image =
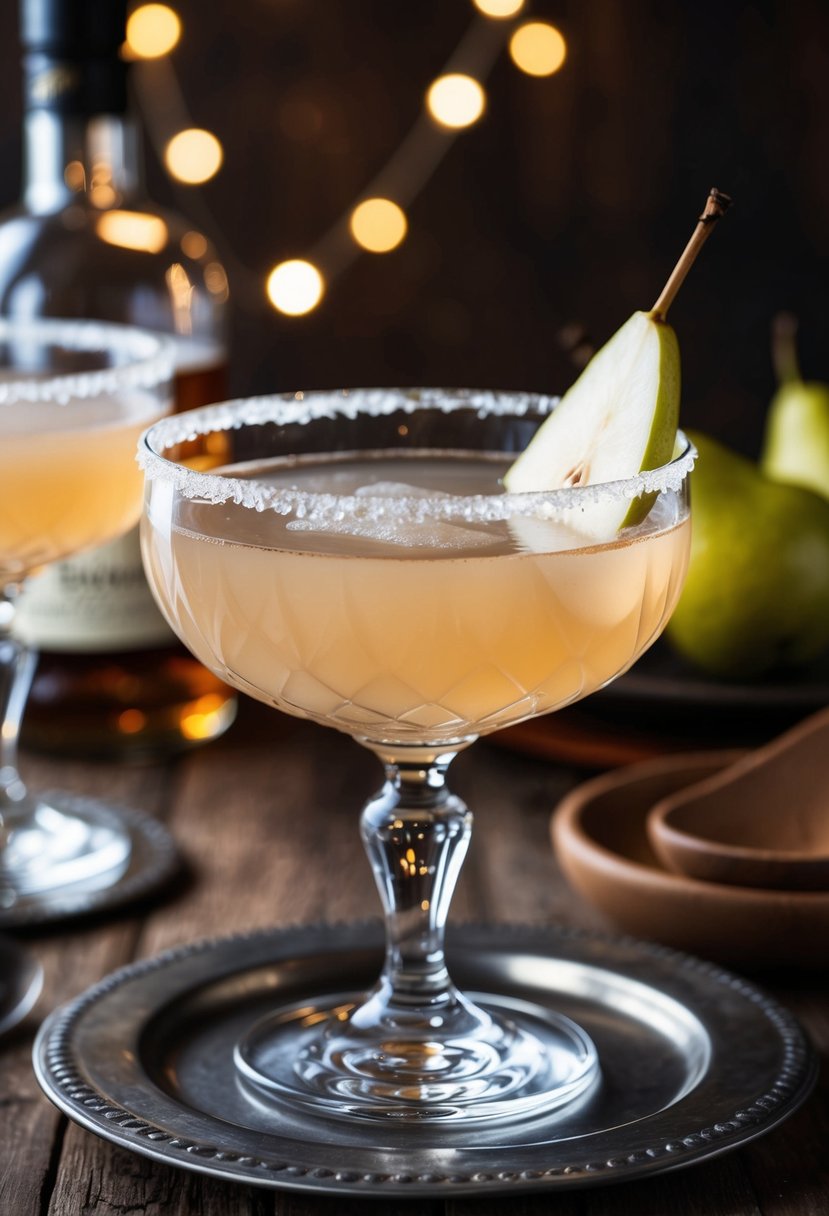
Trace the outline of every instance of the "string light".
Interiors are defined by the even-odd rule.
[[[181,34],[181,22],[176,12],[167,5],[155,3],[141,5],[129,17],[126,28],[126,49],[130,57],[140,59],[152,59],[161,57],[167,54],[178,44]]]
[[[480,118],[485,108],[486,96],[482,85],[471,76],[461,73],[450,73],[435,80],[428,90],[426,100],[427,108],[434,119],[442,125],[454,129],[461,129],[472,125]]]
[[[524,6],[524,0],[473,0],[476,7],[483,15],[499,19],[504,19],[516,16]]]
[[[564,37],[556,27],[546,22],[529,22],[520,26],[513,34],[510,40],[509,47],[511,58],[519,69],[529,75],[540,77],[552,75],[562,67],[566,57],[566,43]]]
[[[301,316],[311,311],[319,304],[324,292],[324,283],[321,273],[313,263],[303,259],[291,259],[279,263],[272,269],[267,281],[267,294],[274,307],[284,314],[291,316]]]
[[[409,225],[404,208],[417,195],[451,146],[455,135],[479,121],[488,103],[483,82],[507,40],[513,63],[523,72],[536,77],[550,76],[561,68],[568,54],[564,36],[549,22],[529,21],[515,27],[509,20],[524,10],[526,0],[471,0],[480,15],[469,27],[441,73],[427,89],[424,106],[413,127],[364,191],[364,200],[348,209],[313,246],[308,258],[288,259],[273,266],[266,280],[266,293],[275,310],[292,317],[307,315],[319,305],[331,280],[342,272],[363,250],[380,254],[396,248],[405,239]],[[146,4],[135,10],[131,22],[140,16],[146,28],[167,29],[167,34],[141,35],[141,23],[132,24],[125,51],[131,58],[155,58],[158,63],[137,73],[137,82],[147,128],[173,179],[194,186],[209,180],[222,167],[223,146],[213,133],[189,126],[186,104],[174,72],[163,59],[181,37],[181,23],[175,11],[162,4]],[[261,298],[261,278],[226,250],[234,281]],[[194,193],[187,204],[196,221],[209,232],[217,227],[204,200]],[[196,259],[204,254],[201,235],[193,231],[181,239],[182,252]],[[216,272],[210,290],[225,293],[228,287]]]
[[[173,177],[186,184],[202,184],[214,176],[221,166],[223,159],[223,151],[221,143],[211,132],[197,128],[190,128],[180,132],[171,139],[167,145],[164,156],[166,166]]]
[[[378,197],[364,200],[353,210],[350,221],[350,229],[353,239],[365,250],[376,253],[386,253],[400,245],[406,235],[408,225],[404,211],[393,200]]]

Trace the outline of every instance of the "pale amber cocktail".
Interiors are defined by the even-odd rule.
[[[142,543],[149,581],[172,626],[202,661],[237,687],[274,706],[347,732],[375,752],[385,767],[386,784],[362,811],[361,831],[387,917],[386,961],[375,988],[366,995],[316,994],[249,1027],[235,1047],[238,1078],[253,1103],[271,1102],[329,1117],[411,1124],[511,1120],[564,1107],[597,1087],[601,1065],[585,1031],[554,1010],[496,993],[469,999],[450,982],[444,955],[444,930],[451,892],[469,840],[472,816],[444,781],[451,758],[478,736],[582,698],[624,671],[661,631],[678,597],[688,558],[689,520],[686,478],[694,457],[686,446],[670,465],[621,483],[536,494],[504,494],[501,478],[554,403],[521,394],[367,390],[226,403],[162,422],[149,431],[139,452],[147,477]],[[633,514],[638,523],[618,529]]]

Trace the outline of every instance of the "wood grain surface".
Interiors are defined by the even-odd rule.
[[[825,1216],[829,1211],[829,1108],[825,1079],[804,1108],[773,1133],[740,1150],[674,1174],[575,1193],[491,1198],[380,1200],[307,1196],[219,1182],[134,1156],[71,1124],[40,1094],[30,1063],[33,1034],[45,1014],[117,967],[180,943],[262,926],[364,917],[379,911],[374,886],[358,840],[357,809],[381,779],[375,759],[344,737],[277,716],[247,710],[224,741],[163,766],[136,768],[52,761],[28,754],[25,769],[31,786],[59,786],[116,798],[165,819],[186,854],[188,871],[171,892],[123,913],[23,935],[44,965],[47,978],[42,996],[29,1018],[0,1044],[0,1210],[1,1216],[84,1216],[114,1213],[139,1216],[354,1216],[361,1211],[391,1216],[721,1216]],[[454,762],[453,786],[475,811],[474,839],[452,909],[452,918],[605,926],[562,882],[549,847],[548,822],[553,805],[583,774],[481,742]],[[763,980],[801,1019],[824,1057],[829,1053],[829,998],[819,976],[783,983],[773,976]]]

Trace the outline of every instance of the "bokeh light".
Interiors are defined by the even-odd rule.
[[[92,164],[89,184],[89,199],[93,206],[102,209],[111,208],[119,199],[119,195],[113,184],[112,165],[103,160]]]
[[[324,292],[324,282],[320,271],[311,263],[302,259],[290,259],[275,265],[267,280],[267,294],[272,304],[278,311],[291,316],[301,316],[311,311],[319,304]]]
[[[540,77],[552,75],[560,69],[565,61],[567,50],[565,38],[556,27],[546,22],[527,22],[519,27],[510,38],[509,49],[512,60],[520,70],[530,75]]]
[[[160,217],[140,212],[114,209],[102,212],[96,222],[96,230],[100,238],[109,244],[131,250],[154,253],[163,249],[168,239],[168,231],[166,223]]]
[[[168,170],[175,179],[187,184],[200,184],[207,181],[217,173],[223,161],[223,151],[221,143],[211,132],[196,128],[191,128],[180,132],[169,141],[166,147],[164,157]]]
[[[86,170],[83,162],[79,160],[72,160],[66,166],[64,170],[64,180],[67,187],[74,192],[79,192],[85,189],[86,183]]]
[[[180,242],[182,251],[186,256],[194,260],[198,260],[206,255],[208,248],[208,244],[207,240],[202,233],[194,230],[190,230],[183,235]]]
[[[187,739],[200,740],[213,738],[226,727],[228,714],[227,699],[223,694],[204,694],[195,700],[181,716],[179,726],[182,736]]]
[[[227,275],[221,263],[212,260],[205,268],[205,285],[210,293],[224,300],[228,299],[229,293]]]
[[[496,18],[507,18],[515,16],[521,11],[524,6],[525,0],[473,0],[475,5],[484,15]]]
[[[117,718],[118,729],[123,733],[129,735],[138,733],[146,726],[147,718],[143,712],[135,708],[131,708],[123,711]]]
[[[177,44],[181,35],[181,22],[174,10],[165,4],[150,3],[138,7],[128,18],[126,29],[126,44],[129,55],[134,58],[143,59],[158,58],[170,52]]]
[[[406,235],[408,225],[405,213],[399,205],[387,198],[375,197],[363,201],[355,207],[350,219],[350,230],[355,241],[366,250],[375,253],[383,253],[393,250],[402,242]]]
[[[470,126],[480,118],[485,108],[486,98],[484,90],[478,81],[466,74],[454,73],[442,76],[435,80],[427,92],[426,102],[429,112],[436,121],[447,127],[458,129]]]

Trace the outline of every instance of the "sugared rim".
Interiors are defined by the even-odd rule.
[[[629,501],[646,494],[678,491],[695,462],[696,451],[683,432],[678,432],[677,455],[665,465],[624,480],[548,491],[466,496],[455,495],[393,496],[363,492],[358,495],[314,492],[194,470],[166,458],[163,453],[175,444],[191,441],[199,436],[273,422],[279,425],[303,424],[321,418],[353,419],[362,414],[373,416],[431,408],[447,413],[460,409],[475,409],[480,416],[548,414],[560,399],[531,393],[419,388],[415,389],[363,389],[286,394],[235,400],[167,417],[148,429],[140,439],[137,459],[148,480],[168,481],[182,497],[218,504],[230,502],[259,511],[269,510],[313,522],[357,517],[366,519],[403,518],[413,521],[461,519],[487,521],[508,519],[517,515],[552,517],[574,512],[588,504]]]
[[[0,341],[62,346],[67,349],[82,352],[108,351],[123,354],[129,361],[120,366],[41,377],[19,373],[6,380],[0,380],[0,408],[22,402],[64,404],[80,399],[88,399],[104,394],[136,388],[152,388],[172,379],[175,365],[175,349],[172,339],[134,327],[93,321],[43,318],[30,320],[0,319]]]

